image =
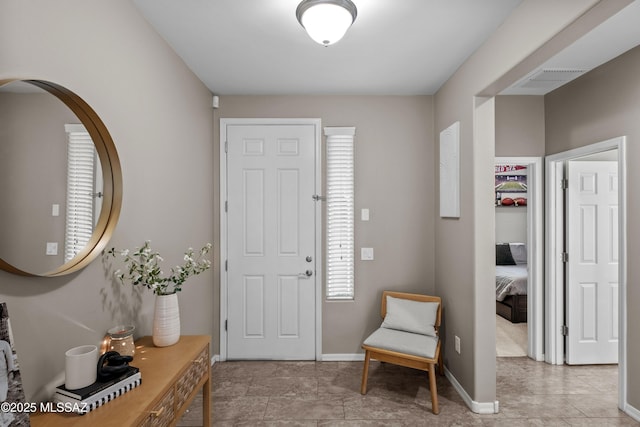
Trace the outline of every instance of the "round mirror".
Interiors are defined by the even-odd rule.
[[[0,80],[0,268],[16,274],[35,276],[58,276],[78,271],[98,256],[107,244],[119,216],[122,197],[122,179],[120,165],[115,146],[104,124],[90,106],[74,93],[57,84],[40,80]]]

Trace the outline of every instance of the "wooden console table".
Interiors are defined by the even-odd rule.
[[[136,341],[136,353],[131,365],[139,368],[142,376],[141,385],[98,408],[84,415],[65,413],[38,413],[30,415],[32,427],[65,426],[174,426],[193,400],[200,388],[203,390],[203,425],[209,427],[211,423],[210,398],[210,358],[209,354],[210,336],[181,336],[179,342],[172,346],[160,348],[154,346],[151,337],[144,337]]]

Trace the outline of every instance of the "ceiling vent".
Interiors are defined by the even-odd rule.
[[[535,89],[543,89],[552,90],[563,85],[589,71],[585,69],[542,69],[536,71],[520,82],[515,87]]]

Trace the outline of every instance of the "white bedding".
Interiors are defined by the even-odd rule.
[[[506,296],[511,295],[527,295],[527,281],[528,277],[527,266],[526,264],[521,264],[517,265],[496,265],[496,301],[503,301]]]

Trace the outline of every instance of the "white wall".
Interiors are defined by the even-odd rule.
[[[496,207],[495,213],[496,227],[496,243],[501,243],[518,242],[527,243],[527,208],[523,207]]]

